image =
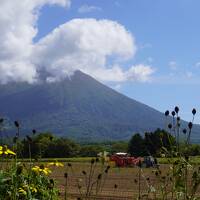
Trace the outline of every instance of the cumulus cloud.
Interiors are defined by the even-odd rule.
[[[111,56],[117,56],[117,57],[125,60],[135,55],[136,47],[134,43],[134,39],[130,33],[125,30],[125,28],[116,22],[106,20],[84,19],[75,19],[64,24],[57,28],[51,33],[37,43],[34,48],[33,63],[48,72],[52,77],[56,76],[61,78],[71,74],[78,69],[95,77],[101,80],[107,76],[106,80],[119,81],[124,79],[124,75],[122,69],[118,67],[107,68],[107,59]]]
[[[82,5],[78,10],[79,13],[86,13],[96,11],[101,11],[102,9],[101,8],[96,6],[92,6],[85,4],[86,5]]]
[[[70,0],[14,0],[1,0],[0,13],[0,31],[1,29],[0,38],[0,81],[4,83],[8,81],[26,81],[33,82],[37,75],[35,66],[31,63],[30,59],[33,47],[33,39],[36,35],[38,31],[36,25],[39,14],[39,9],[45,4],[57,4],[68,7],[70,4]]]
[[[120,63],[129,59],[135,55],[137,49],[133,35],[123,26],[116,22],[109,20],[83,19],[73,19],[54,29],[54,30],[35,44],[33,40],[37,33],[37,21],[41,7],[46,4],[57,4],[61,6],[70,7],[70,0],[18,0],[14,1],[10,0],[2,0],[0,10],[0,26],[1,30],[0,39],[0,47],[2,51],[0,53],[0,82],[5,83],[12,81],[23,81],[34,82],[38,80],[41,72],[45,72],[47,82],[56,81],[73,74],[75,70],[80,70],[96,78],[101,81],[107,81],[120,82],[133,80],[134,81],[147,81],[154,71],[151,66],[137,65],[131,67],[125,70],[118,62],[120,59]],[[108,62],[110,58],[115,61],[114,66]]]

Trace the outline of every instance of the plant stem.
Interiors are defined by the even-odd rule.
[[[65,200],[67,200],[67,178],[65,178]]]
[[[141,167],[139,167],[139,175],[138,180],[139,178],[138,183],[139,183],[138,188],[139,195],[138,199],[141,199]]]

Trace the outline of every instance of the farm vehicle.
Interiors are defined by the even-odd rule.
[[[110,161],[115,163],[115,166],[122,167],[130,167],[139,166],[140,163],[142,167],[156,167],[157,165],[157,161],[152,156],[140,157],[135,157],[128,155],[130,154],[124,153],[116,153],[110,156]]]

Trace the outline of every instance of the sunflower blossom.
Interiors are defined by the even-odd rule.
[[[64,164],[60,162],[56,161],[54,162],[52,162],[48,163],[48,166],[63,167],[64,167]]]
[[[49,168],[45,167],[42,165],[39,167],[40,166],[35,166],[32,168],[32,172],[33,171],[37,173],[45,173],[43,174],[48,175],[52,172],[51,171]]]
[[[0,146],[0,155],[3,155],[1,154],[6,155],[16,155],[16,153],[7,148],[7,147],[5,144],[4,146]]]

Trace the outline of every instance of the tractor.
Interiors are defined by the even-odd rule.
[[[131,156],[127,153],[118,152],[120,153],[116,153],[110,157],[110,161],[115,163],[115,166],[120,167],[131,167],[138,166],[140,162],[141,164],[141,166],[144,167],[157,167],[157,163],[156,159],[155,159],[151,156],[139,157],[135,157]]]
[[[142,158],[140,157],[136,157],[138,158],[133,157],[126,153],[118,152],[120,153],[116,153],[110,157],[110,161],[115,162],[115,166],[122,167],[133,167],[138,165],[141,160],[142,163]]]

